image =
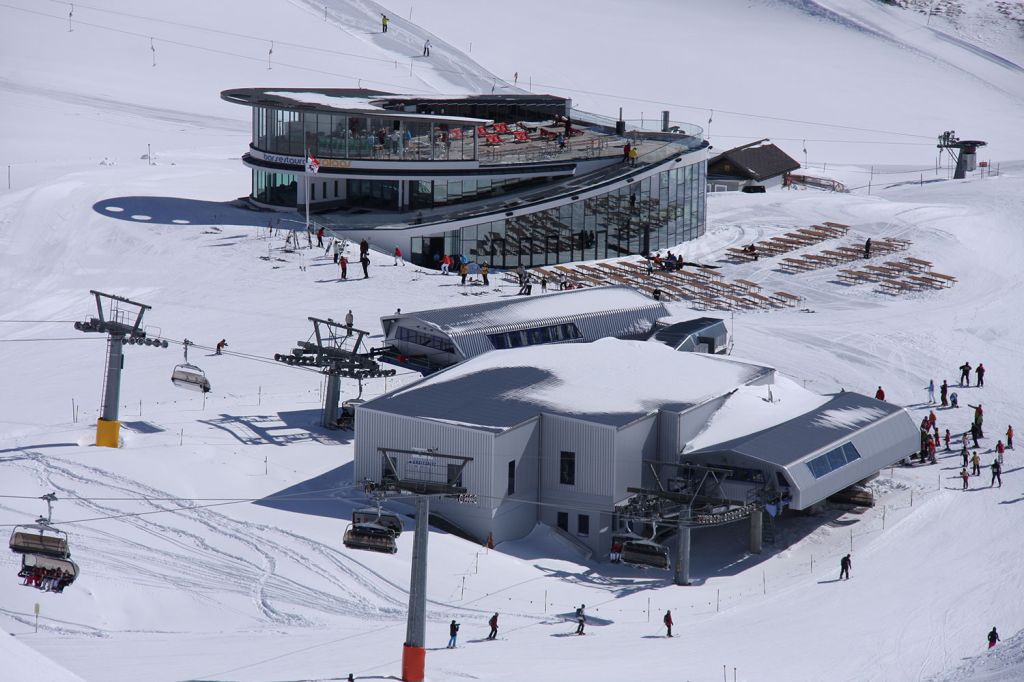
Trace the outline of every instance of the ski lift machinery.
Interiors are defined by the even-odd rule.
[[[184,362],[175,366],[172,372],[171,380],[174,385],[189,390],[198,391],[206,393],[212,389],[209,381],[202,369],[195,365],[188,362],[188,347],[194,344],[186,338],[183,342],[184,350]]]
[[[25,577],[30,569],[57,570],[63,577],[64,586],[70,586],[79,576],[79,567],[71,558],[67,533],[58,529],[51,524],[52,504],[57,498],[52,492],[39,498],[47,502],[48,511],[46,517],[39,517],[35,523],[18,525],[13,529],[9,543],[10,550],[22,556],[22,566],[18,576]]]

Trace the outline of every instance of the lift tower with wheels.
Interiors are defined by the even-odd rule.
[[[102,396],[101,415],[98,419],[95,444],[99,446],[119,447],[119,415],[120,378],[124,365],[123,347],[125,343],[167,348],[168,341],[148,338],[142,326],[143,314],[152,307],[123,297],[91,290],[96,302],[97,315],[86,320],[73,323],[76,330],[89,333],[105,333],[108,337],[107,357]]]
[[[953,179],[964,179],[967,173],[975,170],[977,163],[977,148],[987,146],[987,142],[978,140],[961,140],[956,137],[955,131],[945,131],[938,139],[938,148],[947,152],[955,160],[955,167]]]
[[[463,482],[463,472],[471,457],[442,454],[435,449],[401,449],[380,447],[378,451],[382,459],[381,480],[363,482],[368,491],[376,494],[391,493],[415,497],[416,513],[407,623],[407,633],[402,655],[402,681],[407,682],[423,682],[425,675],[425,649],[427,556],[429,529],[429,501],[432,496],[454,498],[461,502],[474,502],[476,497],[468,494]]]
[[[325,320],[309,316],[309,321],[313,323],[313,333],[308,341],[299,341],[291,353],[274,355],[274,360],[291,365],[317,367],[327,376],[327,388],[325,392],[321,423],[326,428],[337,428],[342,378],[361,379],[394,376],[397,372],[392,369],[382,370],[377,362],[370,357],[369,351],[364,351],[363,340],[369,333],[330,319]]]

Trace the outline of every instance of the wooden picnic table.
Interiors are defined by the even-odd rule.
[[[844,224],[833,222],[825,221],[823,225],[830,228],[833,228],[839,231],[844,235],[848,232],[850,226]]]
[[[804,299],[802,297],[786,292],[780,291],[776,291],[772,297],[782,302],[787,305],[795,305]]]
[[[737,279],[733,282],[742,286],[749,291],[754,292],[758,292],[762,290],[762,286],[754,282],[749,281],[744,279]]]
[[[919,270],[930,270],[934,264],[929,261],[915,258],[911,257],[906,257],[902,260],[914,266]]]

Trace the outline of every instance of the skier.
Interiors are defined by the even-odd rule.
[[[452,260],[449,255],[445,254],[441,260],[441,273],[448,276],[450,267],[452,264]]]
[[[973,447],[975,448],[979,447],[978,440],[980,436],[978,427],[976,423],[972,423],[970,427],[970,434],[973,440]]]
[[[343,255],[339,255],[338,263],[339,265],[341,274],[340,277],[343,281],[347,279],[347,272],[348,262],[347,258]]]
[[[942,384],[940,387],[940,399],[942,407],[948,407],[948,382],[944,379]]]
[[[514,75],[514,86],[517,86],[518,80],[518,72],[515,72]]]
[[[947,428],[945,431],[944,441],[945,443],[945,451],[951,451],[950,445],[951,435],[950,430]]]
[[[931,378],[927,387],[929,404],[933,404],[935,401],[935,389],[934,380]]]
[[[950,406],[953,408],[959,408],[958,401],[958,395],[955,391],[950,394]]]
[[[317,237],[317,247],[322,249],[323,245],[323,238],[325,233],[325,229],[321,226],[316,233]]]
[[[974,408],[975,411],[974,416],[974,424],[976,424],[978,428],[978,435],[980,438],[984,438],[982,427],[983,427],[983,410],[982,405],[980,402],[977,406],[968,404],[968,406]]]
[[[485,263],[481,266],[480,272],[484,286],[489,286],[489,264]]]
[[[962,489],[966,491],[969,487],[969,474],[965,466],[960,473],[960,477],[962,478],[963,484]]]
[[[871,240],[872,239],[868,238],[865,243],[864,248],[864,258],[868,260],[871,256]]]
[[[450,637],[447,648],[456,648],[457,637],[460,625],[453,619],[451,622],[449,627]]]
[[[1002,465],[1004,457],[1005,449],[1002,440],[998,440],[995,448],[1000,465]]]
[[[217,355],[221,355],[223,351],[228,345],[225,339],[221,339],[216,345],[215,354]]]
[[[498,628],[498,614],[497,612],[489,619],[488,624],[490,628],[490,632],[487,638],[488,640],[492,640],[496,639]]]
[[[883,401],[885,400],[885,394],[881,386],[879,386],[876,392],[875,397],[876,400]]]
[[[541,292],[543,293],[547,293],[548,281],[546,274],[545,276],[542,276],[540,284],[541,284]]]
[[[964,364],[960,366],[961,375],[960,376],[960,387],[964,386],[966,380],[966,384],[969,388],[970,375],[971,367],[968,361],[964,363]]]
[[[973,454],[971,459],[972,467],[972,475],[976,476],[980,475],[980,464],[981,460],[976,450],[975,450]]]
[[[577,608],[575,613],[578,626],[575,634],[580,635],[584,635],[585,621],[585,604],[581,604],[580,608]]]
[[[1013,429],[1012,425],[1008,425],[1007,432],[1006,431],[1007,442],[1006,447],[1009,449],[1013,449]]]
[[[985,369],[982,363],[979,363],[976,369],[977,383],[977,387],[984,387],[984,379]]]
[[[423,54],[422,56],[426,57],[430,57],[430,52],[431,44],[429,40],[429,39],[425,41],[423,49]]]
[[[667,629],[667,637],[672,637],[672,631],[673,621],[671,611],[667,610],[663,618],[663,622]]]
[[[1001,487],[1001,466],[998,459],[994,459],[990,466],[992,477],[990,484],[991,488],[998,480],[998,487]]]
[[[464,286],[466,283],[466,279],[468,275],[468,265],[464,263],[459,266],[459,274],[461,279],[460,284]]]
[[[383,33],[387,33],[388,31],[389,18],[386,16],[388,15],[381,13],[382,31]]]
[[[364,253],[360,259],[360,263],[362,267],[364,274],[364,279],[368,278],[368,269],[370,262],[368,254]]]
[[[341,250],[341,244],[340,240],[335,239],[333,243],[333,260],[336,265],[338,263]]]
[[[849,571],[852,566],[852,562],[850,554],[848,554],[841,558],[841,567],[840,580],[845,579],[849,580]]]
[[[403,267],[405,264],[400,248],[396,246],[394,252],[394,257],[395,261],[394,265],[398,266],[400,262]]]
[[[988,644],[988,648],[990,649],[995,647],[997,642],[1000,641],[995,625],[992,629],[987,636]]]
[[[969,463],[969,454],[968,447],[966,442],[964,442],[962,448],[961,452],[962,460],[962,465],[965,470]]]
[[[368,254],[369,249],[369,245],[366,239],[362,239],[360,243],[360,258],[364,255]]]
[[[347,335],[351,337],[354,320],[353,314],[350,309],[345,316],[345,325],[347,328]]]

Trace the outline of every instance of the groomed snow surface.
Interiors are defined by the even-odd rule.
[[[705,123],[709,112],[649,101],[716,107],[711,137],[718,148],[773,135],[799,160],[804,138],[811,156],[860,179],[877,163],[915,170],[845,196],[792,191],[710,197],[707,236],[679,248],[687,260],[715,262],[725,249],[827,219],[852,225],[850,241],[888,236],[911,239],[911,254],[960,279],[952,289],[897,298],[833,282],[834,270],[787,276],[770,260],[722,267],[724,274],[805,296],[804,310],[735,315],[734,356],[774,367],[812,392],[885,390],[889,399],[923,417],[927,380],[956,382],[956,366],[985,362],[986,388],[956,388],[963,404],[984,404],[983,461],[1021,410],[1020,315],[1024,175],[1020,73],[984,51],[1020,64],[1019,40],[962,44],[929,37],[934,27],[969,41],[949,20],[853,0],[820,2],[619,3],[553,5],[530,0],[493,14],[459,0],[391,7],[355,0],[146,4],[115,0],[85,6],[62,3],[11,0],[0,7],[0,162],[11,164],[11,188],[0,200],[0,525],[29,522],[46,509],[37,496],[56,491],[55,519],[69,534],[82,577],[60,596],[19,585],[17,556],[0,556],[0,679],[277,681],[399,676],[413,534],[403,533],[396,556],[349,551],[340,542],[351,511],[366,501],[352,482],[352,435],[318,429],[321,376],[267,360],[310,336],[309,316],[341,318],[351,308],[357,325],[379,335],[380,315],[512,297],[515,287],[458,287],[457,280],[374,256],[369,279],[341,282],[323,251],[284,252],[282,234],[267,237],[267,216],[227,205],[250,190],[250,174],[238,161],[248,142],[248,110],[219,100],[220,90],[236,87],[366,87],[414,94],[471,92],[510,87],[513,73],[599,112],[637,118],[671,107],[674,118]],[[957,453],[941,453],[938,466],[888,469],[874,484],[878,506],[859,515],[832,509],[817,517],[784,516],[763,555],[746,555],[745,526],[694,533],[692,587],[674,587],[667,575],[581,559],[571,544],[544,528],[491,552],[438,530],[430,534],[428,679],[599,681],[617,679],[736,680],[1019,680],[1024,673],[1024,569],[1018,537],[1024,518],[1020,448],[1007,452],[1001,489],[976,476],[962,493]],[[92,307],[89,288],[131,297],[154,307],[145,316],[153,334],[198,342],[188,359],[206,369],[214,388],[207,397],[179,391],[167,381],[181,348],[128,347],[121,395],[122,449],[92,447],[106,344],[71,327]],[[1001,177],[903,185],[934,164],[933,136],[948,128],[992,143],[982,158],[1001,160]],[[971,410],[938,410],[939,429],[965,430]],[[594,620],[584,638],[562,619],[582,602]],[[366,398],[416,379],[406,375],[367,382]],[[839,558],[853,546],[852,580],[837,583]],[[458,649],[444,650],[450,619],[463,623]],[[671,608],[679,638],[665,640],[659,618]],[[779,387],[776,409],[794,409],[798,392]],[[502,614],[499,640],[483,642],[493,612]],[[1005,640],[990,653],[983,638],[994,624]],[[734,395],[736,420],[755,393]],[[393,16],[389,34],[378,33],[381,10]],[[219,358],[209,349],[222,337],[231,345]],[[744,116],[743,111],[791,119],[788,123]],[[418,57],[427,37],[434,45],[430,60]],[[794,120],[848,125],[831,129]]]

